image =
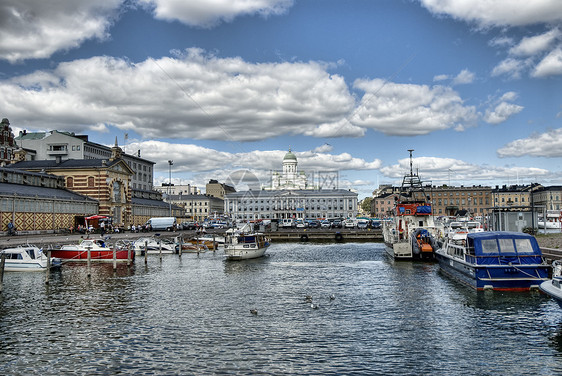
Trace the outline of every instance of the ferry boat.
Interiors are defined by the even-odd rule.
[[[552,264],[553,270],[552,279],[541,283],[539,287],[541,291],[545,293],[555,299],[561,308],[562,306],[562,261],[556,259]]]
[[[39,271],[45,271],[48,266],[48,260],[46,255],[38,247],[31,245],[23,245],[12,248],[8,248],[0,251],[0,255],[5,254],[5,263],[4,270],[14,272]],[[57,268],[61,266],[61,259],[51,257],[51,268]]]
[[[496,232],[481,232],[469,233],[462,237],[448,237],[442,247],[437,250],[435,254],[441,268],[445,273],[462,282],[478,290],[482,290],[521,291],[538,288],[540,284],[547,280],[550,267],[542,257],[542,253],[535,238],[531,235],[517,232],[494,231]]]
[[[434,222],[431,203],[427,199],[422,183],[418,175],[413,173],[412,160],[412,154],[413,150],[408,150],[410,153],[410,174],[404,176],[399,195],[398,200],[395,205],[393,218],[389,221],[384,221],[383,230],[383,236],[387,252],[392,257],[397,260],[421,259],[426,258],[433,258],[434,252],[438,248],[437,237],[438,230]]]
[[[52,249],[51,253],[53,257],[57,257],[66,262],[85,262],[88,258],[88,249],[90,252],[90,260],[93,262],[113,262],[113,252],[114,248],[109,246],[103,239],[83,239],[80,243],[76,244],[63,245],[59,248]],[[132,250],[126,245],[121,246],[116,243],[116,262],[127,262],[130,256],[132,262],[134,259],[134,251]]]
[[[251,233],[247,234],[241,233],[227,235],[224,247],[226,260],[241,260],[257,258],[263,256],[270,245],[269,239],[263,233]]]

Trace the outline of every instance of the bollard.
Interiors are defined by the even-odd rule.
[[[45,278],[45,284],[49,284],[50,273],[51,265],[51,250],[48,250],[47,253],[47,266]]]
[[[2,253],[0,261],[0,294],[3,290],[3,280],[5,265],[5,258],[7,256],[3,253]]]
[[[113,270],[115,271],[117,268],[117,259],[116,254],[117,256],[117,250],[115,245],[113,248]]]
[[[162,262],[162,246],[160,238],[159,240],[159,254],[160,262]]]
[[[89,245],[87,248],[87,276],[90,277],[91,277],[91,248]]]
[[[179,236],[178,247],[178,253],[180,258],[182,257],[183,243],[183,237],[181,236]]]
[[[144,257],[145,265],[147,264],[147,260],[148,248],[148,244],[146,240],[145,243],[145,248]]]

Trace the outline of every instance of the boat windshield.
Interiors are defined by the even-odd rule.
[[[516,247],[518,253],[526,253],[533,254],[534,252],[530,239],[515,239],[515,243]]]
[[[500,247],[500,252],[503,253],[515,253],[515,246],[513,240],[514,239],[505,239],[499,238],[501,239],[498,239]]]
[[[496,240],[494,239],[483,239],[481,242],[482,249],[482,253],[489,254],[497,254],[498,252],[498,245]]]

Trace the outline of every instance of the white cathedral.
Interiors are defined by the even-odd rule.
[[[282,172],[276,171],[272,173],[272,178],[271,187],[265,188],[267,190],[296,190],[313,189],[313,185],[309,184],[305,172],[299,172],[297,167],[298,163],[297,158],[292,152],[290,148],[289,150],[285,155],[283,159],[283,168]]]

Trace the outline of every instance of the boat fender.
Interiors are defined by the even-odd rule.
[[[300,240],[303,242],[307,242],[308,240],[308,236],[307,234],[303,234],[300,236]]]
[[[335,236],[335,240],[338,241],[342,241],[343,239],[343,237],[341,233],[340,232],[336,232]]]

